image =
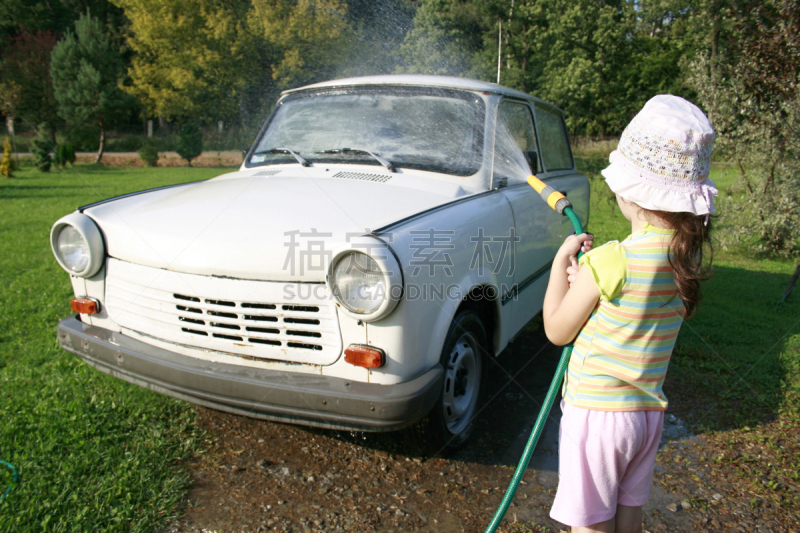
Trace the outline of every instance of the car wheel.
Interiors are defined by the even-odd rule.
[[[473,311],[467,310],[457,314],[450,326],[444,345],[441,358],[441,363],[444,370],[444,377],[440,396],[435,406],[420,424],[424,440],[423,447],[425,452],[435,454],[454,450],[466,442],[474,426],[476,414],[482,402],[482,397],[485,355],[488,353],[485,329],[479,316]]]

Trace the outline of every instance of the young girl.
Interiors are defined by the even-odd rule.
[[[572,527],[573,532],[591,531],[624,533],[642,531],[642,507],[648,499],[667,401],[661,389],[682,319],[693,316],[700,297],[699,280],[706,276],[702,249],[709,240],[709,214],[715,211],[711,198],[718,192],[708,177],[714,132],[704,113],[685,99],[664,94],[651,99],[626,128],[602,175],[616,196],[621,212],[631,223],[631,235],[620,243],[613,241],[592,250],[592,235],[569,236],[556,254],[543,308],[545,331],[551,342],[560,345],[576,340],[564,383],[559,444],[559,486],[550,517]],[[575,259],[579,249],[587,253],[579,261]]]

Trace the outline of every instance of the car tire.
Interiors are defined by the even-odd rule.
[[[482,405],[488,346],[485,329],[479,315],[470,309],[458,313],[452,322],[445,340],[440,361],[444,370],[444,377],[438,401],[427,415],[417,426],[417,433],[420,447],[425,454],[432,455],[445,454],[458,448],[466,442],[473,429],[478,411]]]

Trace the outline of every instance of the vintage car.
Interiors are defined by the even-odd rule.
[[[588,178],[576,172],[562,111],[551,104],[497,84],[456,78],[425,76],[375,76],[332,81],[284,91],[238,171],[212,179],[134,193],[81,207],[57,221],[51,231],[51,248],[73,283],[75,314],[59,322],[59,343],[97,369],[138,385],[214,409],[264,419],[359,431],[393,431],[419,422],[420,433],[441,448],[458,446],[467,438],[481,403],[481,384],[489,358],[497,356],[540,310],[551,264],[560,242],[572,231],[568,219],[551,210],[525,181],[531,171],[568,197],[585,224],[589,213]]]

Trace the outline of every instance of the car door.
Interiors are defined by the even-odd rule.
[[[518,332],[541,310],[553,257],[564,238],[573,231],[568,218],[553,211],[525,181],[531,167],[525,168],[524,177],[518,168],[522,165],[513,161],[523,153],[528,153],[527,163],[533,166],[534,173],[554,188],[567,194],[571,201],[577,202],[576,211],[585,220],[588,204],[588,183],[586,178],[576,173],[562,116],[558,110],[538,105],[532,109],[528,102],[506,99],[501,102],[498,109],[493,176],[495,184],[508,180],[503,192],[511,205],[517,237],[514,250],[513,286],[502,295],[502,304],[512,308],[509,332],[512,337]],[[534,122],[533,109],[537,110]]]

